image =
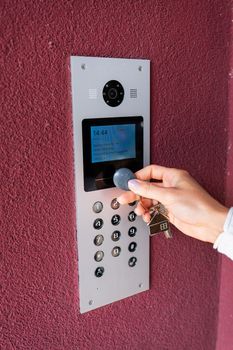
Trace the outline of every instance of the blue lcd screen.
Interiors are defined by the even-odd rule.
[[[135,124],[119,124],[117,125],[91,126],[91,162],[95,163],[120,160],[125,159],[136,158],[136,147]]]

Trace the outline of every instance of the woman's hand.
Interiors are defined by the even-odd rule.
[[[228,209],[221,204],[208,194],[186,171],[154,165],[150,165],[135,173],[137,179],[128,181],[128,187],[131,189],[118,197],[119,204],[124,204],[139,200],[135,210],[137,215],[141,215],[147,223],[150,219],[149,208],[154,204],[161,202],[167,209],[170,222],[185,234],[203,241],[214,243],[218,236],[223,230],[223,226],[227,215]],[[162,180],[159,183],[149,182],[151,179]],[[139,201],[140,197],[144,198]]]

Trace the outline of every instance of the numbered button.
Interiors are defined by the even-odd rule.
[[[104,272],[104,267],[97,267],[95,271],[95,276],[98,277],[98,278],[103,276]]]
[[[114,241],[119,241],[121,235],[120,231],[114,231],[111,236],[111,239]]]
[[[136,235],[137,229],[136,227],[130,227],[128,231],[128,235],[131,237],[134,237]]]
[[[111,221],[114,226],[118,225],[119,224],[121,219],[119,215],[115,214],[112,218]]]
[[[131,242],[128,247],[128,249],[130,252],[134,252],[136,250],[137,244],[136,242]]]
[[[134,267],[135,266],[137,262],[137,258],[135,257],[131,257],[128,262],[128,264],[130,267]]]
[[[112,256],[114,257],[118,257],[119,256],[121,252],[121,248],[119,247],[114,247],[112,250]]]
[[[118,202],[116,198],[114,198],[111,203],[111,208],[115,210],[119,208],[120,207],[120,203]]]
[[[131,222],[135,221],[137,216],[135,212],[133,211],[131,211],[128,216],[128,220]]]
[[[94,243],[96,246],[100,246],[103,242],[104,240],[104,236],[102,235],[97,235],[94,239]]]
[[[129,202],[129,206],[134,206],[137,202],[138,201],[134,201],[130,203]]]
[[[102,261],[102,260],[104,256],[104,252],[102,251],[97,251],[94,257],[95,261],[99,262]]]
[[[96,213],[100,213],[103,209],[103,203],[99,201],[98,201],[94,203],[92,209],[93,207],[93,211]]]
[[[94,228],[99,230],[100,229],[103,227],[103,220],[101,218],[97,218],[97,220],[96,218],[93,224]]]

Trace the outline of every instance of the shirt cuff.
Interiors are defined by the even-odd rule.
[[[226,255],[227,256],[231,259],[233,260],[233,206],[229,211],[226,218],[224,225],[224,230],[218,237],[214,243],[213,248],[218,250],[217,251],[219,252]]]

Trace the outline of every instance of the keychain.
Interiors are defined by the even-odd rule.
[[[166,238],[172,238],[172,234],[170,229],[170,225],[167,213],[167,211],[164,206],[160,203],[158,203],[150,208],[149,212],[151,216],[150,222],[147,224],[149,227],[150,232],[150,236],[153,236],[163,231]]]
[[[170,225],[166,208],[160,203],[155,204],[157,205],[152,206],[149,210],[149,211],[151,218],[149,223],[147,224],[149,228],[150,232],[150,236],[153,236],[159,234],[160,232],[164,232],[165,237],[168,238],[172,238],[172,234],[170,229]],[[115,173],[113,179],[115,186],[119,188],[124,190],[129,191],[128,185],[128,181],[137,178],[134,174],[130,169],[126,168],[119,168]],[[143,206],[142,201],[142,197],[140,200],[142,206]]]

